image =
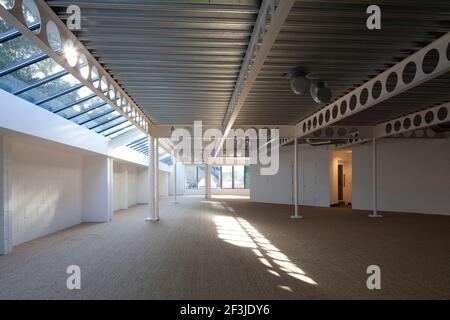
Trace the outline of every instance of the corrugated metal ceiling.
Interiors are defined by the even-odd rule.
[[[195,120],[202,120],[208,124],[221,124],[234,87],[260,5],[260,0],[232,1],[141,1],[135,0],[129,1],[72,0],[68,1],[46,1],[64,21],[66,17],[66,7],[73,4],[80,6],[82,14],[82,29],[77,36],[151,119],[157,123],[191,123]]]
[[[53,0],[48,2],[64,21],[66,7],[74,3],[82,8],[82,30],[77,34],[79,38],[144,111],[157,123],[191,123],[195,120],[202,120],[209,124],[221,124],[233,90],[260,5],[260,1],[185,1]],[[366,9],[373,1],[361,0],[335,1],[331,0],[297,1],[274,45],[254,86],[237,119],[236,124],[293,124],[325,106],[315,103],[309,95],[301,96],[292,94],[286,74],[294,67],[304,66],[312,77],[327,81],[334,98],[338,98],[450,30],[450,1],[444,0],[418,1],[384,0],[376,1],[382,11],[382,30],[370,31],[366,27]],[[433,103],[449,101],[450,95],[447,91],[449,77],[441,77],[422,89],[414,90],[422,101],[411,104],[411,97],[406,93],[385,102],[347,120],[347,124],[373,124],[397,113],[385,108],[390,103],[394,103],[399,112],[410,112],[430,105],[430,97]]]
[[[381,7],[382,21],[382,30],[370,31],[366,28],[366,7],[374,1],[353,0],[349,1],[303,1],[297,1],[275,43],[237,119],[236,124],[294,124],[326,105],[314,103],[310,95],[298,96],[291,91],[289,81],[285,74],[295,67],[305,67],[312,77],[326,81],[331,89],[335,100],[429,43],[450,29],[450,1],[402,1],[388,0],[375,2]],[[404,93],[401,98],[395,100],[395,106],[412,112],[408,93]],[[365,124],[375,123],[382,118],[385,108],[373,107],[370,112],[373,121],[366,119]],[[427,100],[430,96],[422,95],[423,100],[415,106],[429,107]],[[441,101],[450,99],[450,92],[439,92]],[[442,81],[435,84],[442,87]],[[429,94],[438,94],[437,90]]]

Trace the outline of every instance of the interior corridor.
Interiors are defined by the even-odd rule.
[[[161,219],[158,223],[144,222],[146,205],[136,206],[128,210],[116,212],[113,221],[106,223],[85,223],[15,247],[10,255],[0,257],[0,299],[20,298],[57,299],[327,299],[397,298],[406,299],[426,298],[449,299],[448,282],[450,278],[450,232],[450,216],[384,213],[385,219],[367,219],[367,213],[348,209],[302,207],[301,212],[307,219],[291,221],[292,206],[254,203],[248,200],[216,198],[208,201],[199,196],[179,197],[179,204],[174,204],[168,199],[161,200]],[[376,262],[382,269],[382,290],[368,290],[366,268]],[[65,270],[70,265],[78,265],[81,269],[81,290],[67,291]]]

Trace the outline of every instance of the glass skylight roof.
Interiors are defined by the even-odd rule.
[[[133,124],[107,104],[92,91],[71,75],[61,66],[14,29],[9,27],[0,16],[0,88],[82,126],[111,139],[136,127]],[[30,11],[26,18],[30,30],[39,30],[40,22]],[[136,150],[144,154],[148,154],[148,141],[146,146],[141,144]],[[105,87],[101,90],[106,94],[110,94],[109,89]],[[8,5],[8,0],[1,0],[3,6]],[[115,98],[120,99],[120,95]]]

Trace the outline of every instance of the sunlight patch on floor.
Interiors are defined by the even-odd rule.
[[[269,268],[267,271],[274,276],[281,277],[280,272],[281,271],[294,278],[303,282],[313,285],[317,285],[317,283],[275,246],[245,219],[228,216],[215,216],[214,220],[217,232],[219,238],[226,242],[240,247],[251,248],[253,252],[260,262],[260,263]],[[281,289],[292,292],[291,287],[279,286]]]

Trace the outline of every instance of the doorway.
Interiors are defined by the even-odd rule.
[[[351,150],[344,150],[342,151],[336,151],[332,153],[330,168],[331,174],[331,200],[330,205],[333,206],[347,207],[351,207],[352,199],[352,154]]]

